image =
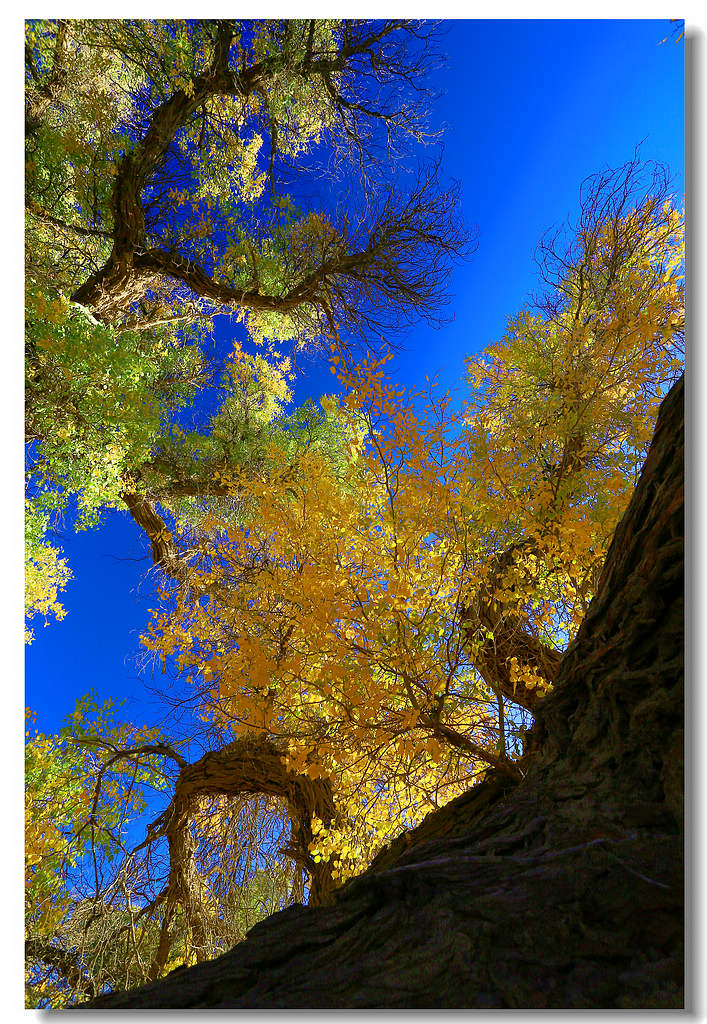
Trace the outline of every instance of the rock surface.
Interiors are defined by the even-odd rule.
[[[563,659],[555,689],[538,708],[524,763],[525,777],[518,785],[494,775],[393,842],[364,874],[339,889],[331,907],[293,907],[256,925],[244,942],[216,960],[176,971],[150,986],[97,999],[83,1006],[97,1008],[680,1008],[683,1004],[683,835],[683,381],[663,401],[654,440],[636,492],[612,542],[596,597],[573,645]]]

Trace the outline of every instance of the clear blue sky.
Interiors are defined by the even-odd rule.
[[[433,84],[443,94],[433,112],[433,123],[447,125],[441,175],[461,181],[465,220],[478,228],[478,250],[468,263],[458,266],[450,278],[452,323],[436,331],[423,324],[407,333],[395,362],[399,379],[413,387],[438,371],[444,389],[457,387],[463,371],[463,356],[479,351],[503,334],[506,318],[518,310],[536,285],[532,251],[543,232],[576,211],[579,183],[593,172],[625,163],[640,142],[642,157],[666,162],[675,176],[675,193],[683,194],[683,43],[658,45],[671,29],[665,21],[451,21],[442,43],[448,62]],[[160,720],[160,702],[144,688],[153,681],[138,671],[139,637],[156,602],[149,577],[149,544],[127,513],[108,513],[100,529],[75,535],[67,529],[60,539],[74,575],[64,595],[67,617],[43,630],[40,620],[27,655],[27,704],[37,711],[39,730],[52,733],[73,709],[75,698],[93,688],[101,698],[128,698],[125,717],[137,722]],[[295,393],[298,400],[333,389],[328,364],[311,362]],[[155,686],[166,686],[166,677],[156,677]]]

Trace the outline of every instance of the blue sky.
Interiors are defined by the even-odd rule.
[[[459,386],[465,355],[478,352],[503,334],[506,318],[518,310],[536,285],[533,251],[542,233],[577,210],[579,183],[593,172],[627,162],[640,142],[642,157],[666,162],[675,176],[675,193],[683,195],[683,46],[660,42],[670,31],[666,21],[451,21],[441,44],[448,62],[432,84],[443,94],[433,110],[433,124],[446,126],[441,176],[461,181],[463,210],[467,223],[478,228],[478,249],[468,262],[455,268],[448,285],[453,298],[446,310],[455,320],[437,331],[421,323],[399,340],[402,345],[394,364],[399,379],[414,388],[438,371],[444,389]],[[75,575],[64,595],[67,617],[43,630],[40,622],[26,660],[27,704],[37,711],[37,726],[51,733],[73,709],[75,698],[94,688],[100,698],[128,698],[125,716],[136,722],[160,720],[161,702],[145,690],[154,680],[139,672],[139,637],[156,602],[150,580],[149,544],[127,513],[111,512],[99,530],[74,534],[67,528],[59,539]],[[332,390],[333,379],[324,359],[308,362],[296,390],[297,400]],[[166,686],[166,677],[156,677],[153,685]]]

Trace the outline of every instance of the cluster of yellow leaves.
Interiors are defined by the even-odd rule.
[[[72,574],[65,559],[61,557],[59,551],[45,543],[28,544],[25,555],[25,617],[27,621],[37,615],[42,615],[46,621],[51,614],[58,620],[63,619],[66,613],[65,609],[58,599],[59,591],[63,589],[71,578]],[[25,642],[29,644],[33,639],[33,632],[30,626],[25,626]]]
[[[76,775],[76,765],[64,760],[60,743],[57,738],[26,732],[25,803],[25,901],[27,934],[52,936],[71,910],[72,897],[65,885],[66,868],[76,863],[77,850],[71,825],[89,815],[91,799],[89,790]],[[32,723],[36,715],[27,708],[28,725]],[[34,998],[42,995],[34,991]]]
[[[516,657],[509,658],[510,677],[514,692],[520,682],[526,688],[538,692],[542,697],[549,689],[548,683],[544,676],[531,665],[520,663]]]
[[[499,720],[498,694],[481,680],[474,661],[511,615],[550,650],[565,647],[587,609],[611,534],[634,486],[660,398],[679,363],[671,340],[682,316],[681,217],[668,207],[656,210],[636,257],[598,287],[613,245],[611,230],[631,236],[631,221],[605,228],[583,271],[596,285],[592,297],[572,278],[566,286],[570,297],[552,317],[526,313],[512,319],[505,339],[468,365],[471,393],[458,410],[432,387],[412,395],[385,375],[385,357],[352,367],[335,355],[332,361],[347,391],[337,410],[348,429],[346,470],[337,472],[315,451],[304,449],[281,474],[233,481],[251,511],[246,525],[212,519],[220,540],[212,545],[212,565],[200,582],[226,584],[226,595],[156,616],[143,642],[159,653],[178,654],[181,666],[210,685],[203,716],[241,734],[261,731],[287,742],[290,770],[333,778],[343,821],[317,835],[315,855],[333,860],[342,876],[406,820],[412,822],[467,784],[471,776],[508,752],[498,746],[517,722]],[[545,693],[549,681],[518,657],[506,664],[513,685]],[[474,598],[483,586],[493,588],[494,628],[474,623]],[[511,552],[500,575],[496,557]]]
[[[224,723],[238,722],[239,733],[264,730],[289,740],[288,767],[311,775],[333,774],[341,801],[349,807],[349,824],[319,851],[347,863],[384,838],[405,813],[415,821],[459,780],[445,777],[451,757],[428,726],[415,730],[421,713],[427,714],[436,692],[447,692],[447,724],[485,744],[494,725],[483,694],[471,714],[459,697],[476,683],[457,630],[461,593],[472,563],[467,518],[474,488],[457,453],[444,454],[450,432],[446,397],[435,401],[433,413],[418,419],[409,400],[401,403],[401,391],[368,366],[360,375],[361,391],[338,412],[349,421],[349,471],[337,479],[321,455],[305,449],[284,481],[238,479],[239,494],[246,490],[251,511],[247,526],[228,526],[226,542],[214,552],[222,567],[201,580],[205,583],[223,573],[255,576],[257,582],[234,592],[228,604],[213,601],[192,608],[176,619],[158,616],[144,642],[165,654],[179,653],[180,664],[197,669],[213,686],[213,706],[204,711]],[[372,428],[372,416],[391,415],[390,432]],[[362,417],[368,420],[370,446],[361,446]],[[353,847],[345,837],[359,836]]]
[[[506,337],[468,365],[468,381],[477,397],[468,407],[466,436],[471,456],[487,486],[482,502],[484,520],[503,532],[513,523],[511,539],[523,538],[526,550],[525,567],[515,564],[505,582],[526,598],[532,589],[540,602],[548,592],[556,606],[546,621],[550,627],[560,604],[563,614],[554,627],[571,634],[585,613],[594,576],[637,479],[662,396],[683,363],[671,340],[685,319],[682,279],[683,227],[681,214],[668,205],[642,212],[642,223],[649,217],[651,229],[642,233],[635,260],[627,260],[620,272],[609,278],[606,267],[618,236],[631,239],[636,211],[603,228],[582,269],[585,281],[568,281],[569,302],[553,319],[526,312],[510,320]],[[606,282],[599,297],[590,294],[586,281]]]
[[[68,313],[70,304],[68,298],[62,294],[58,298],[54,299],[48,297],[42,294],[38,294],[34,299],[37,316],[55,325],[59,325],[66,320]]]

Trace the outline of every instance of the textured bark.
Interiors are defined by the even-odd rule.
[[[90,1006],[122,1008],[425,1008],[679,1008],[682,1004],[683,952],[682,792],[683,710],[683,382],[663,402],[654,441],[637,489],[611,545],[596,596],[575,641],[562,662],[553,692],[539,705],[519,785],[497,773],[396,840],[376,858],[369,871],[337,890],[332,907],[292,907],[254,927],[244,942],[217,960],[177,971],[152,986],[95,1000]]]
[[[219,750],[209,752],[192,765],[182,761],[170,804],[157,821],[151,826],[146,844],[162,836],[167,839],[170,868],[167,884],[158,901],[164,906],[162,938],[154,966],[154,977],[159,976],[168,958],[170,949],[169,934],[173,918],[180,907],[184,912],[198,960],[209,947],[207,939],[210,930],[208,917],[202,903],[200,878],[195,859],[196,847],[190,826],[201,798],[211,796],[237,796],[243,794],[263,794],[280,798],[286,806],[291,825],[291,839],[285,851],[310,877],[310,902],[314,905],[329,902],[334,888],[330,864],[315,863],[309,851],[313,836],[311,828],[314,813],[327,825],[337,816],[331,784],[327,779],[314,779],[288,771],[283,761],[283,751],[269,739],[255,737],[238,740]]]
[[[368,53],[380,71],[386,63],[375,49],[385,37],[401,28],[416,34],[413,23],[390,21],[354,40],[344,41],[336,56],[314,60],[311,53],[312,23],[309,48],[301,57],[283,52],[237,70],[230,67],[229,52],[237,23],[219,20],[210,70],[194,78],[190,92],[180,89],[154,109],[144,137],[119,160],[111,201],[113,218],[112,249],[109,259],[75,290],[71,300],[89,308],[94,316],[108,324],[123,320],[156,280],[167,279],[186,285],[195,296],[220,306],[287,313],[309,304],[318,306],[323,313],[330,309],[330,293],[338,277],[350,287],[364,286],[371,269],[389,249],[386,242],[370,239],[361,251],[327,256],[321,266],[306,274],[284,294],[263,294],[258,286],[238,289],[214,278],[201,265],[180,252],[149,244],[143,193],[153,174],[165,161],[170,144],[208,98],[215,96],[238,97],[244,104],[257,93],[267,106],[267,90],[285,70],[296,80],[324,80],[344,124],[351,110],[386,122],[386,114],[345,100],[336,90],[335,83],[350,66],[350,62]],[[395,277],[388,266],[383,274],[378,267],[379,287],[384,293],[386,279]],[[440,237],[434,239],[440,251],[453,248]],[[350,141],[361,144],[361,139],[356,132]],[[393,281],[393,292],[399,291],[398,282]]]
[[[521,666],[531,668],[550,685],[554,684],[562,657],[561,653],[546,646],[524,628],[524,624],[517,614],[505,612],[501,617],[494,605],[490,588],[486,588],[484,594],[479,597],[470,634],[474,633],[479,625],[493,633],[493,638],[475,649],[473,658],[475,667],[490,687],[501,692],[505,698],[534,713],[543,697],[534,689],[521,681],[511,681],[510,659],[515,658]]]
[[[109,323],[128,310],[144,293],[155,272],[139,267],[135,261],[145,245],[145,215],[142,199],[142,192],[154,171],[163,162],[170,144],[179,130],[210,95],[248,95],[253,91],[252,73],[247,77],[229,70],[228,53],[233,33],[232,27],[226,22],[220,22],[212,65],[208,72],[195,78],[191,95],[180,89],[154,111],[149,127],[141,141],[121,159],[113,188],[112,205],[114,220],[112,252],[107,262],[81,285],[72,296],[72,300],[88,307],[101,319]]]
[[[150,540],[153,563],[169,576],[181,583],[186,583],[188,567],[184,558],[174,541],[173,535],[164,521],[155,510],[154,503],[146,496],[138,493],[125,491],[122,495],[122,499],[136,523],[144,530]]]

